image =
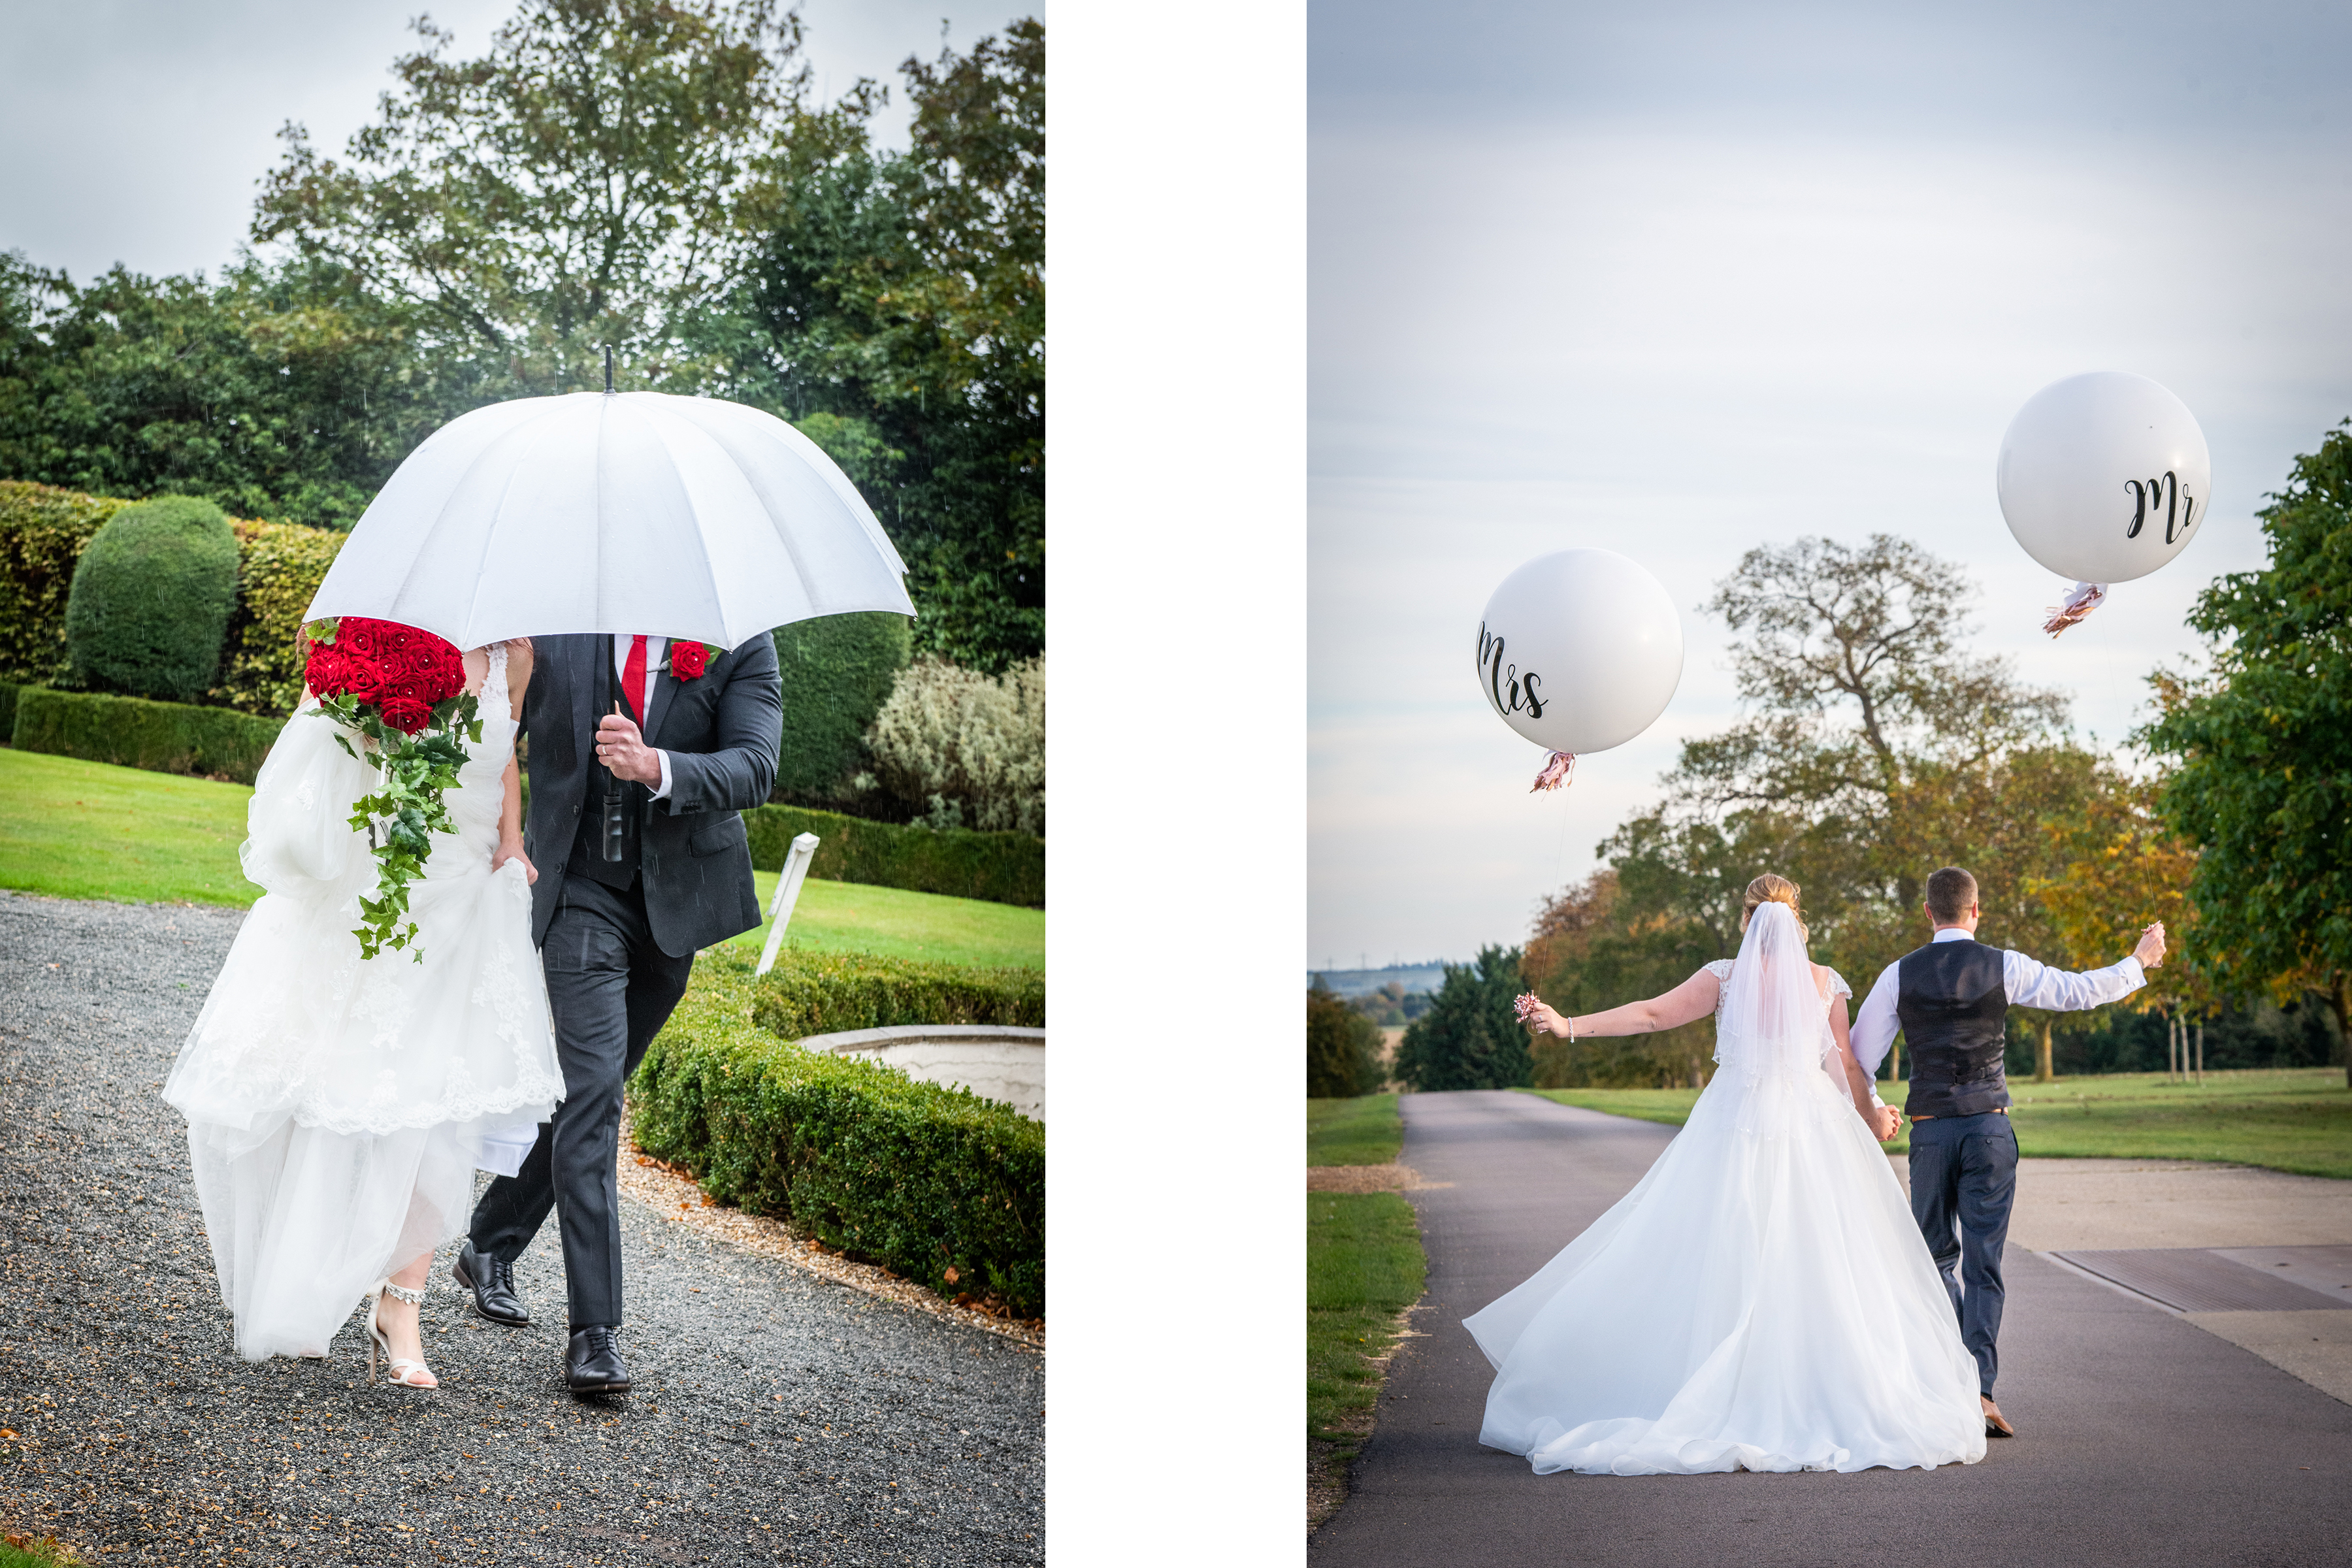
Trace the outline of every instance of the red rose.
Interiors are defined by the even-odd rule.
[[[708,648],[698,641],[673,642],[669,659],[673,675],[678,679],[696,679],[706,674],[708,661]]]
[[[339,625],[336,646],[348,658],[371,664],[380,656],[381,629],[385,623],[359,617],[344,617]]]
[[[345,658],[333,645],[315,642],[311,647],[305,664],[305,683],[315,695],[322,697],[336,695],[345,689]]]
[[[380,712],[384,722],[408,735],[414,735],[423,729],[431,718],[431,707],[413,696],[394,695],[384,698],[380,704]]]

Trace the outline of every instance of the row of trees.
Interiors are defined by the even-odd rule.
[[[1924,936],[1923,880],[1939,864],[1968,866],[1983,889],[1981,939],[2082,968],[2115,963],[2147,920],[2166,921],[2175,953],[2132,1005],[2160,1016],[2174,1049],[2217,1015],[2246,1053],[2341,1054],[2352,1003],[2352,421],[2307,456],[2263,512],[2270,563],[2216,580],[2189,618],[2211,647],[2201,670],[2157,672],[2158,717],[2134,737],[2143,765],[2135,768],[2075,739],[2063,694],[2021,684],[2010,665],[1968,649],[1969,584],[1958,567],[1886,534],[1855,545],[1821,538],[1749,551],[1705,606],[1730,626],[1743,717],[1727,731],[1685,743],[1659,805],[1622,824],[1599,847],[1604,868],[1546,902],[1524,951],[1490,949],[1456,970],[1400,1047],[1395,1076],[1414,1089],[1698,1083],[1714,1049],[1708,1022],[1647,1037],[1528,1044],[1507,1004],[1524,986],[1578,1014],[1665,991],[1706,961],[1737,953],[1744,886],[1767,868],[1801,884],[1816,955],[1861,987]],[[2112,1016],[2012,1012],[2013,1039],[2046,1078],[2061,1032],[2108,1064],[2139,1030]]]
[[[798,16],[768,0],[528,0],[478,59],[456,58],[450,35],[424,19],[374,121],[331,158],[289,124],[282,161],[261,183],[247,253],[218,275],[151,279],[118,268],[85,285],[13,253],[0,257],[0,473],[107,495],[193,494],[240,514],[347,527],[408,450],[449,416],[498,399],[602,388],[604,348],[617,350],[624,387],[728,395],[788,417],[845,466],[908,560],[919,649],[994,673],[1042,652],[1044,637],[1044,30],[1035,21],[900,70],[913,123],[906,152],[877,150],[869,129],[886,89],[863,80],[835,103],[812,100]]]

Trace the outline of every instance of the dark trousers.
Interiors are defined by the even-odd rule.
[[[2005,1297],[2000,1261],[2012,1203],[2018,1147],[2008,1115],[1989,1112],[1915,1121],[1910,1128],[1910,1196],[1914,1215],[1958,1316],[1963,1343],[1977,1362],[1982,1394],[1991,1395],[1997,1373],[1997,1341]]]
[[[642,880],[624,892],[576,876],[568,879],[541,949],[566,1095],[515,1177],[494,1178],[474,1212],[470,1235],[476,1250],[512,1262],[523,1252],[553,1206],[559,1213],[572,1327],[622,1323],[623,1279],[617,1195],[617,1141],[624,1085],[687,987],[693,956],[671,957],[653,942],[645,910]]]

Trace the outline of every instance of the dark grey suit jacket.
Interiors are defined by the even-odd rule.
[[[742,812],[765,803],[773,786],[781,733],[781,680],[772,637],[764,632],[710,661],[703,677],[687,682],[656,672],[647,689],[646,742],[670,754],[672,787],[669,797],[651,803],[643,823],[640,869],[650,931],[662,951],[678,958],[759,925],[761,919]],[[560,901],[570,856],[587,803],[602,665],[610,658],[611,638],[595,634],[534,637],[534,670],[526,691],[520,732],[530,737],[530,795],[525,848],[540,876],[533,887],[533,939],[541,943]]]

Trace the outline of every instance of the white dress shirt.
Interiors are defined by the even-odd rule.
[[[2060,971],[2011,950],[2001,950],[2004,991],[2010,1005],[2060,1011],[2084,1010],[2121,999],[2147,983],[2140,961],[2130,955],[2108,968],[2084,973]],[[1854,1056],[1866,1076],[1874,1079],[1900,1026],[1897,1012],[1900,960],[1884,969],[1860,1008],[1849,1034]],[[1973,933],[1958,926],[1937,930],[1932,942],[1974,941]]]
[[[646,638],[646,692],[648,708],[656,672],[665,656],[667,638],[647,634]],[[627,658],[634,641],[633,634],[614,637],[614,658],[616,682],[625,680]],[[669,796],[672,782],[670,760],[667,752],[656,748],[660,773],[659,786],[652,790],[650,798],[657,800]],[[641,723],[646,715],[639,714]]]

